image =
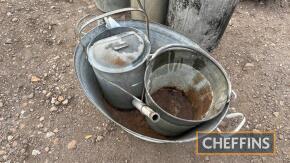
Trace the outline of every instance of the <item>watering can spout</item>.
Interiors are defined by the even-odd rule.
[[[149,107],[141,101],[137,99],[134,99],[132,102],[133,106],[137,109],[145,116],[150,119],[153,123],[157,123],[160,119],[160,115],[154,111]]]

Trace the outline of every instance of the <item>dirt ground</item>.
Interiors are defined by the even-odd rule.
[[[247,123],[243,130],[277,130],[277,154],[271,157],[263,156],[220,156],[200,157],[195,155],[194,143],[178,144],[153,144],[138,139],[126,133],[110,122],[99,112],[93,106],[84,95],[74,74],[73,59],[73,52],[76,43],[74,29],[77,20],[89,13],[96,13],[96,8],[90,0],[0,0],[0,138],[0,162],[117,162],[131,163],[140,162],[211,162],[215,163],[222,162],[270,162],[290,162],[290,129],[289,124],[290,112],[290,13],[288,9],[257,2],[249,1],[240,3],[218,48],[214,51],[213,55],[226,69],[230,74],[233,87],[238,95],[238,99],[233,105],[236,110],[245,114],[247,118]]]

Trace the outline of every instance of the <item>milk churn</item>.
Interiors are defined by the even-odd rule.
[[[128,0],[95,0],[96,5],[100,10],[104,12],[108,12],[119,9],[129,7],[130,5],[130,1]]]

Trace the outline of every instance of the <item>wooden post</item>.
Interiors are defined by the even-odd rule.
[[[184,34],[189,37],[201,46],[211,52],[218,44],[227,26],[237,4],[239,0],[169,0],[169,8],[168,12],[167,21],[168,25],[174,29]]]

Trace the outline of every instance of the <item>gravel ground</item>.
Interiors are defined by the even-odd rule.
[[[233,86],[239,96],[237,101],[233,105],[234,109],[245,114],[248,121],[243,130],[276,130],[278,135],[277,142],[277,153],[274,157],[246,156],[200,157],[195,155],[194,143],[178,144],[154,144],[142,141],[124,132],[101,115],[87,99],[84,95],[75,76],[73,66],[73,52],[76,42],[74,28],[77,20],[89,13],[96,13],[96,8],[90,0],[21,0],[0,0],[0,7],[0,146],[0,162],[123,162],[127,163],[134,162],[245,162],[290,162],[290,128],[288,124],[290,116],[290,13],[288,9],[263,3],[249,1],[243,2],[239,5],[218,48],[214,51],[213,55],[229,72]]]

